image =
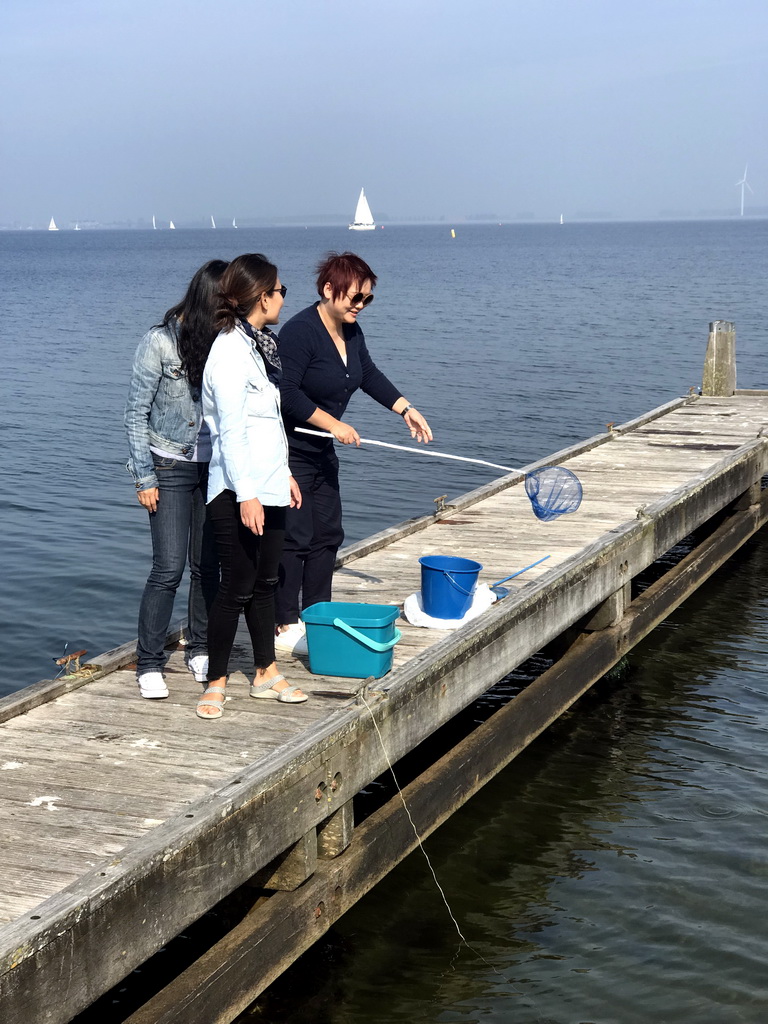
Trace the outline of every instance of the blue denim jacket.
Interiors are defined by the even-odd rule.
[[[162,328],[152,328],[141,340],[134,358],[125,417],[130,454],[127,469],[132,474],[137,491],[159,486],[149,445],[186,457],[193,451],[202,422],[200,390],[191,387],[182,368],[173,332]]]

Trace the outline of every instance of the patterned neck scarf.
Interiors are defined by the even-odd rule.
[[[278,338],[269,328],[257,329],[246,320],[242,318],[240,325],[251,340],[252,348],[263,358],[268,379],[278,387],[282,376],[282,370],[280,358],[277,351],[278,345]]]

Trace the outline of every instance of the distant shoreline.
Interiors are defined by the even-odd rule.
[[[379,220],[376,228],[429,227],[462,227],[557,226],[590,225],[653,224],[761,221],[768,220],[768,210],[764,212],[742,216],[735,214],[689,215],[682,214],[642,218],[625,218],[608,215],[577,216],[567,217],[562,225],[558,218],[481,218],[465,217],[430,219],[400,218]],[[225,227],[214,229],[226,234],[252,230],[339,228],[348,228],[348,218],[342,217],[328,219],[315,217],[306,221],[292,218],[282,220],[243,222],[237,228]],[[77,231],[154,231],[150,222],[142,223],[118,222],[108,224],[80,222]],[[26,226],[0,224],[0,232],[14,233],[48,232],[47,226]],[[176,224],[176,230],[211,233],[210,226],[181,221]],[[75,231],[74,227],[64,226],[55,233]],[[167,232],[168,227],[155,230]]]

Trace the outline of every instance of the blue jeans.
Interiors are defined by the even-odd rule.
[[[187,657],[207,653],[207,617],[218,587],[218,563],[213,537],[205,516],[208,464],[159,457],[152,454],[159,485],[157,512],[149,513],[153,550],[153,566],[143,593],[139,614],[137,657],[137,674],[162,670],[166,660],[165,647],[176,592],[182,579],[187,561],[190,567],[187,640]]]

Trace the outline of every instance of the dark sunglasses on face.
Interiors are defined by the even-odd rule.
[[[361,305],[365,307],[371,304],[374,299],[373,293],[369,293],[366,295],[361,292],[357,292],[351,297],[347,296],[349,303],[354,306]]]
[[[282,298],[285,298],[287,291],[287,286],[281,285],[278,289],[278,287],[272,289],[267,292],[270,296],[276,292],[280,292]]]

